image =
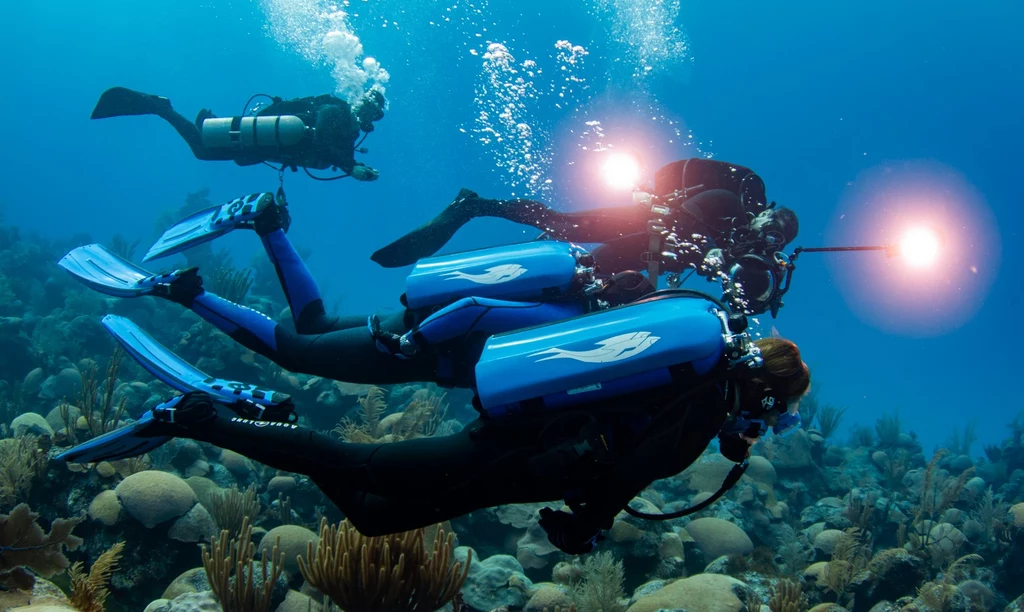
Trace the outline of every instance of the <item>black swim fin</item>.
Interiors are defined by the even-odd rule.
[[[476,216],[472,207],[474,202],[480,199],[477,193],[463,187],[454,200],[437,216],[425,224],[399,238],[371,255],[373,261],[386,268],[396,268],[413,264],[420,259],[435,254],[448,242],[462,226]]]
[[[103,92],[91,115],[91,119],[98,119],[123,116],[158,114],[162,111],[171,110],[171,102],[166,98],[136,91],[121,87],[115,87]]]

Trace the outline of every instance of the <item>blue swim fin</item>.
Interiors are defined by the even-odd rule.
[[[286,394],[262,388],[251,384],[215,378],[202,372],[156,341],[129,319],[114,315],[106,315],[101,322],[113,336],[140,365],[158,379],[180,392],[201,391],[208,393],[217,401],[228,404],[243,400],[250,402],[260,409],[275,408],[291,398]]]
[[[157,286],[169,284],[183,275],[184,270],[178,270],[164,274],[154,274],[124,259],[100,244],[92,244],[75,248],[63,257],[58,264],[78,280],[98,292],[115,297],[133,297],[151,294]]]
[[[135,423],[107,433],[80,444],[57,456],[59,460],[76,463],[94,463],[102,461],[112,461],[144,454],[170,441],[173,437],[145,435],[156,422],[154,411],[173,407],[183,396],[178,396],[147,412]]]
[[[208,208],[193,214],[166,230],[144,256],[143,262],[181,252],[214,239],[240,227],[251,227],[254,220],[266,209],[274,204],[274,195],[268,192],[252,194],[239,198],[225,204]]]

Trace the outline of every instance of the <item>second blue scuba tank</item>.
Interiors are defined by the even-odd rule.
[[[723,319],[716,305],[706,299],[668,294],[631,304],[554,323],[494,336],[488,340],[476,368],[476,386],[481,409],[490,417],[498,418],[523,411],[526,403],[552,410],[672,384],[673,370],[688,364],[696,375],[707,374],[721,362],[726,348]]]
[[[417,262],[407,279],[406,299],[408,307],[413,309],[444,305],[465,297],[474,297],[510,300],[541,301],[554,300],[575,294],[593,282],[593,262],[589,253],[577,245],[558,241],[536,241],[426,258]]]

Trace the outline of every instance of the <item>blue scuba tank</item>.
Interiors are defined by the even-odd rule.
[[[536,241],[490,248],[421,259],[414,267],[407,279],[406,299],[408,307],[414,309],[448,304],[463,297],[474,297],[510,300],[540,301],[553,300],[575,294],[593,281],[592,259],[587,251],[571,243],[556,241]]]
[[[493,336],[487,342],[475,370],[477,391],[481,408],[491,417],[498,418],[522,411],[524,402],[539,402],[547,409],[557,409],[672,384],[672,369],[688,363],[697,375],[706,374],[722,361],[726,347],[723,322],[712,302],[696,297],[664,295],[628,305],[549,324]]]

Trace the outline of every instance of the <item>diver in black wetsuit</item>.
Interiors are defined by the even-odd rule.
[[[385,267],[399,267],[409,265],[440,250],[464,224],[478,217],[496,217],[536,227],[552,238],[580,243],[604,243],[593,251],[599,267],[610,272],[641,268],[645,263],[642,256],[649,247],[650,209],[636,204],[563,213],[537,201],[526,199],[499,200],[483,198],[464,188],[440,215],[374,253],[370,259]],[[679,204],[670,229],[683,239],[697,233],[719,241],[759,216],[771,223],[785,238],[787,243],[796,237],[798,226],[795,214],[789,209],[767,205],[763,180],[750,169],[721,161],[693,158],[667,164],[656,172],[652,194],[660,198],[668,198],[678,193]],[[675,267],[683,267],[697,263],[690,260]]]
[[[385,267],[401,267],[440,250],[464,224],[478,217],[496,217],[537,227],[550,238],[581,243],[601,243],[591,250],[600,274],[612,274],[645,268],[650,279],[667,272],[677,277],[689,268],[704,276],[712,269],[704,264],[709,256],[716,257],[735,283],[746,287],[748,314],[757,314],[770,310],[776,314],[781,303],[780,288],[785,268],[774,260],[774,254],[795,239],[800,226],[793,210],[766,202],[764,182],[751,169],[715,160],[692,158],[669,163],[655,173],[654,188],[630,205],[561,213],[538,201],[525,199],[499,200],[482,198],[467,189],[461,190],[455,200],[437,217],[372,254],[371,259]]]
[[[383,118],[386,101],[379,91],[371,90],[353,107],[347,102],[331,94],[287,100],[276,97],[255,115],[219,118],[207,109],[201,110],[193,123],[175,111],[167,98],[116,87],[103,92],[91,115],[92,119],[137,115],[156,115],[167,121],[187,143],[198,160],[232,161],[241,166],[271,163],[294,169],[338,169],[358,180],[371,181],[378,177],[377,171],[354,159],[361,132],[369,133],[374,130],[374,123]]]
[[[716,370],[714,374],[682,381],[675,389],[643,397],[642,403],[626,401],[629,411],[607,405],[562,412],[545,411],[504,420],[477,419],[454,435],[372,444],[345,443],[299,425],[242,418],[228,408],[217,406],[203,393],[187,393],[171,412],[155,411],[153,419],[136,437],[173,436],[193,439],[229,449],[277,469],[308,475],[361,533],[372,536],[405,531],[455,518],[475,510],[507,504],[565,500],[572,512],[542,510],[540,522],[553,544],[568,554],[587,554],[631,500],[654,481],[676,475],[694,462],[717,436],[721,453],[734,463],[744,462],[754,441],[770,427],[778,434],[799,424],[799,416],[785,407],[805,394],[811,378],[796,346],[782,339],[757,340],[765,362],[762,374],[750,379]],[[743,473],[738,468],[731,476],[737,480]],[[721,492],[735,483],[726,481]]]

